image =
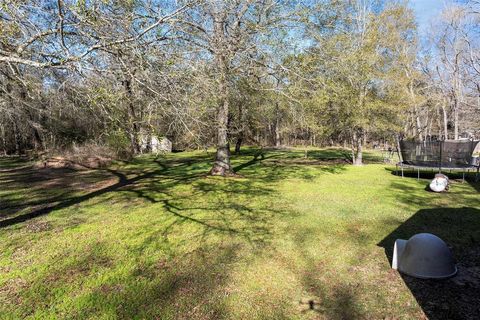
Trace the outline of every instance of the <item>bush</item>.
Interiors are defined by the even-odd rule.
[[[114,131],[109,133],[106,140],[106,143],[109,149],[115,154],[115,158],[122,160],[130,160],[133,156],[130,146],[130,141],[126,135],[123,131],[117,130],[119,131]]]

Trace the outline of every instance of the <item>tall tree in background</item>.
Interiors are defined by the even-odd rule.
[[[208,0],[192,10],[185,13],[182,19],[178,21],[177,28],[184,39],[191,44],[205,51],[206,57],[211,56],[215,72],[215,80],[217,88],[217,143],[215,161],[211,170],[211,175],[228,175],[233,173],[230,162],[230,148],[228,130],[232,80],[242,68],[238,63],[246,60],[240,58],[245,58],[255,54],[261,36],[265,36],[276,21],[278,6],[274,1],[244,0],[230,1]]]
[[[393,88],[401,89],[404,70],[397,68],[401,64],[410,67],[414,53],[415,29],[413,15],[403,4],[388,5],[384,8],[376,1],[358,0],[343,4],[337,9],[349,14],[337,13],[337,20],[330,28],[317,30],[318,34],[313,34],[316,44],[304,58],[307,64],[308,73],[317,74],[316,83],[320,84],[314,97],[322,111],[330,120],[324,119],[336,136],[341,135],[350,142],[352,153],[353,164],[362,165],[363,148],[369,134],[373,134],[386,126],[394,126],[398,124],[399,115],[403,110],[404,104],[396,104],[400,99],[395,99]]]

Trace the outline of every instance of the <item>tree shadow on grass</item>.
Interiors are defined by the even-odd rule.
[[[156,168],[150,168],[145,172],[138,173],[130,171],[122,172],[118,170],[108,169],[95,170],[88,174],[95,176],[93,180],[110,179],[115,176],[116,181],[107,186],[82,195],[76,195],[70,187],[69,181],[79,176],[76,170],[65,170],[55,171],[54,177],[60,177],[61,181],[49,186],[44,187],[54,189],[60,189],[60,194],[52,197],[50,193],[43,194],[41,189],[34,195],[41,198],[33,202],[24,199],[33,195],[25,191],[24,198],[14,200],[9,202],[4,200],[1,209],[5,209],[8,214],[4,214],[4,219],[0,221],[0,228],[3,228],[27,221],[34,218],[45,215],[53,211],[70,207],[91,199],[113,191],[117,191],[142,181],[164,173],[168,170],[168,166],[156,161]],[[27,172],[20,172],[10,177],[7,182],[1,183],[3,187],[18,188],[22,186],[26,186],[31,182],[28,177],[32,177],[33,181],[42,182],[48,181],[48,177],[44,174],[39,177],[35,175],[35,172],[43,170],[35,170],[29,167]],[[170,166],[186,166],[190,165],[190,159],[183,161],[171,161]],[[41,208],[32,210],[28,212],[14,215],[24,208],[37,205],[38,204],[43,204]],[[50,175],[52,171],[48,169]]]
[[[402,223],[391,233],[377,244],[384,248],[387,259],[392,262],[393,248],[396,239],[408,239],[415,234],[425,232],[435,234],[444,240],[451,248],[455,258],[458,262],[459,272],[455,277],[445,280],[426,280],[418,279],[401,274],[404,281],[429,319],[475,319],[480,313],[480,209],[465,206],[462,208],[443,208],[421,209],[406,221]],[[387,224],[398,224],[398,221],[386,221]]]
[[[305,264],[304,269],[300,272],[299,277],[302,284],[310,296],[308,300],[299,302],[301,306],[302,313],[306,314],[311,313],[316,313],[330,319],[361,319],[365,317],[362,311],[359,307],[358,294],[359,287],[354,284],[342,282],[339,278],[334,285],[331,283],[325,283],[320,280],[321,274],[325,268],[325,262],[313,258],[310,253],[304,250],[303,242],[306,236],[306,231],[301,235],[297,235],[295,240]]]
[[[268,183],[280,181],[287,178],[311,180],[317,177],[322,173],[326,173],[337,174],[343,172],[348,162],[344,160],[338,150],[329,150],[331,149],[308,151],[314,153],[314,156],[305,158],[303,152],[298,150],[290,151],[291,150],[265,149],[252,154],[254,158],[234,167],[234,172]]]
[[[187,319],[192,318],[229,319],[229,310],[224,304],[224,288],[229,278],[229,271],[237,259],[237,251],[234,245],[213,248],[205,247],[196,251],[189,253],[188,257],[178,257],[160,263],[143,265],[138,266],[122,279],[109,284],[104,284],[99,288],[88,295],[86,299],[92,301],[91,305],[96,305],[96,301],[101,300],[113,307],[114,311],[111,315],[120,319],[145,318],[158,318]],[[82,310],[82,316],[88,317],[98,315],[96,308]],[[121,305],[117,301],[122,301]]]
[[[10,217],[0,222],[0,227],[4,228],[17,225],[56,210],[76,207],[86,201],[97,199],[99,203],[119,200],[132,207],[136,205],[135,200],[140,199],[149,205],[148,222],[141,219],[136,221],[141,227],[132,231],[122,231],[140,241],[128,248],[129,257],[119,261],[101,255],[109,249],[99,249],[98,259],[88,258],[88,268],[78,273],[75,265],[59,263],[56,273],[71,275],[70,279],[49,278],[51,282],[44,286],[47,291],[53,288],[72,290],[65,283],[78,282],[83,291],[81,309],[73,307],[68,312],[75,312],[81,318],[109,313],[112,317],[131,318],[144,314],[146,318],[164,317],[177,318],[178,313],[185,318],[228,318],[228,311],[222,304],[229,293],[224,291],[228,279],[229,269],[236,260],[236,251],[249,244],[262,245],[268,242],[276,231],[275,220],[293,212],[275,203],[282,199],[274,197],[279,193],[276,183],[286,178],[309,179],[321,173],[341,173],[343,166],[288,165],[288,160],[281,166],[277,163],[264,163],[275,159],[281,160],[282,155],[268,154],[261,160],[240,169],[250,178],[228,178],[206,177],[210,164],[210,156],[206,155],[186,157],[178,155],[157,160],[143,159],[120,167],[101,171],[110,178],[115,177],[113,184],[81,195],[72,194],[49,207]],[[98,288],[82,288],[82,281],[95,277],[94,271],[103,269],[107,279],[102,279]],[[337,309],[352,299],[340,287],[331,302]],[[148,259],[148,255],[159,247],[167,257],[164,262],[157,259]],[[117,275],[114,270],[130,265],[134,264],[135,269]],[[80,254],[92,248],[72,245],[70,249]],[[201,248],[182,256],[179,252],[184,248]],[[242,163],[251,161],[249,157],[241,156],[233,160]],[[60,214],[60,220],[67,216],[71,211],[65,211]],[[43,283],[44,278],[38,277],[34,285]],[[54,308],[58,305],[53,299],[48,307]],[[87,210],[92,202],[79,207]],[[130,210],[139,215],[144,214],[139,210]],[[47,264],[54,264],[59,261],[50,260]],[[38,308],[44,308],[40,298]],[[132,257],[143,261],[129,261]],[[109,198],[103,196],[109,192]],[[26,295],[31,293],[26,289]]]
[[[25,192],[21,197],[16,197],[2,201],[0,212],[4,217],[0,222],[0,228],[8,227],[41,216],[46,215],[53,211],[67,208],[114,191],[129,191],[136,197],[145,199],[153,203],[158,202],[157,198],[163,194],[163,203],[168,212],[178,215],[181,219],[188,219],[179,212],[204,208],[183,207],[174,205],[174,197],[168,193],[170,189],[179,185],[185,185],[204,178],[209,167],[210,156],[206,154],[184,157],[176,157],[152,161],[148,159],[141,159],[127,165],[132,168],[92,170],[85,177],[85,181],[76,188],[72,187],[72,181],[78,180],[80,176],[79,172],[70,169],[46,170],[29,168],[2,175],[0,183],[1,187],[11,189],[16,192]],[[203,194],[210,192],[256,195],[275,193],[273,189],[264,186],[260,183],[273,183],[286,178],[311,179],[315,178],[319,172],[338,173],[344,171],[344,166],[340,164],[315,166],[316,162],[308,161],[300,164],[290,162],[299,158],[288,153],[273,151],[256,150],[252,151],[253,159],[242,163],[235,167],[236,172],[246,170],[256,180],[248,179],[233,181],[227,188],[223,185],[203,181],[199,181],[195,187],[198,193]],[[84,187],[88,183],[103,181],[108,180],[107,186],[101,186],[91,191]],[[28,190],[21,190],[30,184],[38,184],[40,188]],[[236,207],[236,211],[243,212],[242,208]],[[229,204],[232,209],[235,204]]]
[[[82,171],[65,168],[58,168],[36,169],[32,167],[26,167],[22,169],[7,173],[0,173],[0,186],[3,190],[2,200],[0,203],[0,218],[12,216],[19,214],[27,208],[34,208],[38,209],[50,207],[57,203],[70,200],[79,195],[80,192],[93,191],[100,189],[106,185],[115,183],[116,176],[106,170],[94,170]]]
[[[173,255],[158,259],[149,259],[140,255],[134,265],[127,258],[120,263],[108,257],[108,250],[102,242],[94,244],[85,256],[79,255],[64,265],[60,264],[46,270],[37,278],[41,280],[33,284],[35,288],[34,293],[29,295],[29,304],[25,313],[17,315],[35,317],[35,312],[47,306],[51,308],[49,313],[41,313],[43,317],[60,312],[64,316],[81,319],[101,318],[126,319],[230,319],[229,311],[225,304],[224,297],[229,294],[227,290],[230,270],[238,260],[238,245],[232,244],[212,246],[204,245],[183,255]],[[76,291],[76,306],[62,305],[62,301],[56,301],[58,291],[71,291],[72,284],[81,291]]]

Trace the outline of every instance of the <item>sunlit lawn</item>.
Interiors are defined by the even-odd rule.
[[[473,244],[480,242],[480,201],[478,184],[455,182],[448,193],[436,194],[424,190],[429,179],[401,178],[392,174],[393,166],[383,164],[371,154],[366,159],[371,163],[361,167],[348,166],[340,150],[310,150],[306,160],[303,151],[265,151],[261,156],[256,149],[248,149],[241,156],[234,156],[233,163],[240,177],[224,179],[205,176],[211,165],[212,153],[198,152],[172,154],[165,157],[144,157],[129,163],[117,163],[108,170],[88,171],[17,168],[26,164],[12,159],[0,159],[0,318],[87,319],[348,319],[420,318],[425,309],[397,272],[391,270],[385,249],[393,245],[392,232],[408,238],[415,228],[429,229],[422,221],[401,231],[402,224],[423,210],[439,208],[442,217],[432,222],[432,230],[445,236],[458,258]],[[461,221],[468,232],[449,231],[444,225]],[[467,215],[449,222],[450,213],[465,206]]]

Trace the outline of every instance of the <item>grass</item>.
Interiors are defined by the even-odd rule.
[[[254,149],[248,149],[231,160],[240,177],[226,179],[206,176],[211,164],[212,153],[194,152],[172,154],[161,158],[141,157],[130,163],[116,163],[106,170],[80,171],[61,169],[32,169],[20,160],[0,158],[0,319],[67,319],[369,319],[434,317],[444,314],[455,316],[469,314],[458,301],[449,301],[447,307],[441,297],[428,295],[439,290],[437,283],[429,287],[401,276],[390,268],[389,258],[395,237],[409,237],[415,232],[434,232],[446,239],[465,270],[480,262],[479,255],[472,257],[471,253],[480,241],[480,217],[479,184],[454,181],[449,193],[435,194],[424,190],[429,179],[400,178],[392,174],[393,167],[378,162],[378,154],[368,153],[366,166],[354,167],[346,164],[344,151],[335,149],[309,150],[307,160],[302,150],[260,152]],[[455,291],[457,284],[449,280],[440,284]]]

